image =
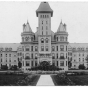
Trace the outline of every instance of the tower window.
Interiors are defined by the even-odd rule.
[[[53,45],[52,47],[52,51],[55,51],[55,47]]]
[[[48,24],[47,20],[46,23],[47,24]]]
[[[43,31],[43,27],[42,25],[42,29]]]
[[[46,35],[48,35],[48,32],[46,30]]]
[[[47,27],[46,25],[46,29],[47,31]]]
[[[44,51],[44,46],[41,46],[41,51]]]
[[[44,19],[44,14],[43,17]]]
[[[44,39],[42,37],[41,42],[42,43],[44,43]]]
[[[48,43],[48,38],[46,38],[46,43]]]
[[[64,37],[62,35],[60,38],[60,41],[64,41]]]
[[[64,45],[60,45],[60,51],[64,51]]]
[[[48,51],[48,46],[46,46],[46,51]]]
[[[43,20],[42,23],[43,25]]]
[[[35,47],[35,51],[38,51],[38,47],[36,45]]]

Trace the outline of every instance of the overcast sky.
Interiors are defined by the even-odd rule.
[[[28,1],[22,1],[16,2],[18,1],[11,1],[13,2],[9,1],[5,2],[6,1],[2,2],[0,0],[0,43],[20,43],[21,41],[21,33],[23,30],[23,26],[22,28],[23,23],[26,23],[27,21],[28,20],[32,30],[34,31],[32,32],[36,32],[36,28],[38,25],[38,18],[36,16],[36,12],[35,12],[38,7],[39,7],[40,3],[40,0],[39,2],[37,1],[38,2],[32,1],[34,2]],[[53,1],[51,2],[49,1],[50,6],[53,10],[53,17],[51,19],[51,30],[55,32],[56,32],[62,19],[62,22],[65,23],[66,23],[67,27],[67,31],[69,35],[68,37],[68,41],[71,43],[75,43],[73,42],[80,43],[88,43],[88,3],[86,2],[87,3],[79,2],[59,2]]]

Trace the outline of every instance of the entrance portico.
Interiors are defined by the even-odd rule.
[[[51,66],[52,64],[52,58],[51,54],[39,54],[38,59],[38,64],[39,64],[44,61],[49,62]]]

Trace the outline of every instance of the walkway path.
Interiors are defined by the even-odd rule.
[[[38,81],[36,86],[54,86],[54,84],[50,75],[41,75],[39,80]]]

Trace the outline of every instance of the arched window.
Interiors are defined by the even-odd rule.
[[[44,39],[42,37],[41,42],[42,43],[44,43]]]

